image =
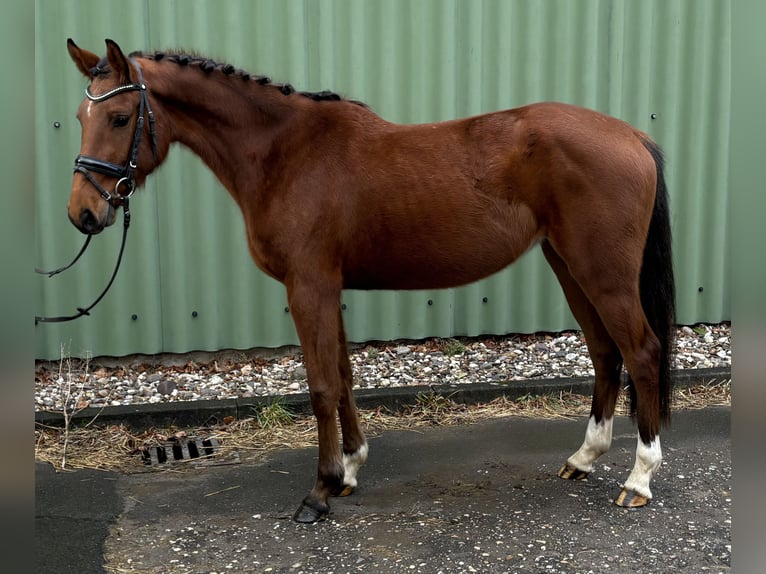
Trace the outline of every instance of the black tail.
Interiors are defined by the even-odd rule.
[[[663,423],[669,423],[673,389],[673,384],[670,374],[670,360],[674,344],[675,324],[675,284],[672,255],[670,218],[667,192],[664,176],[664,160],[662,152],[657,144],[648,139],[643,141],[644,145],[651,154],[655,162],[657,175],[656,194],[654,207],[644,251],[643,263],[640,278],[640,290],[642,305],[649,324],[661,344],[659,372],[660,415]],[[631,380],[631,413],[636,414],[636,398]]]

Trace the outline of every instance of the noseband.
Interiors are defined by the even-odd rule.
[[[87,87],[85,93],[88,99],[93,102],[101,102],[128,91],[139,91],[140,95],[137,122],[129,157],[124,165],[116,164],[89,156],[78,155],[74,164],[74,172],[79,172],[95,187],[107,202],[116,207],[132,196],[135,190],[135,174],[141,139],[146,115],[149,120],[149,126],[153,159],[156,163],[157,155],[157,148],[154,118],[149,102],[140,67],[131,59],[130,61],[138,75],[138,83],[128,84],[117,87],[102,94],[93,95]],[[90,173],[95,172],[117,179],[112,196]]]

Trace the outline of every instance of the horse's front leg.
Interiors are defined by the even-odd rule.
[[[341,452],[336,417],[342,391],[342,385],[339,368],[339,348],[337,343],[340,291],[340,286],[335,287],[311,282],[292,281],[288,283],[288,299],[290,308],[303,351],[312,408],[317,421],[318,435],[318,462],[317,481],[309,494],[302,502],[293,517],[297,522],[312,523],[329,514],[328,498],[343,491],[344,467]]]

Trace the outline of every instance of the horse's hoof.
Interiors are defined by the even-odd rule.
[[[329,514],[329,506],[325,504],[322,508],[317,508],[304,501],[296,511],[293,516],[293,520],[298,523],[311,524],[323,519]]]
[[[649,498],[634,491],[625,489],[623,488],[621,492],[615,501],[615,504],[624,508],[639,508],[645,506],[650,502],[650,498]]]
[[[340,497],[344,497],[349,495],[353,493],[354,489],[354,487],[350,485],[346,485],[336,496]]]
[[[562,467],[558,472],[558,477],[569,480],[582,480],[586,479],[589,473],[576,468],[568,463],[565,463]]]

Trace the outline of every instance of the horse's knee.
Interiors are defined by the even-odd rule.
[[[318,388],[312,389],[310,385],[309,394],[313,412],[318,417],[325,415],[335,417],[340,401],[340,389]]]

